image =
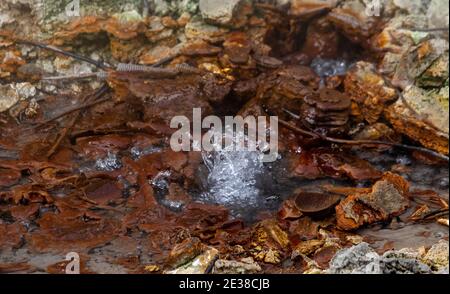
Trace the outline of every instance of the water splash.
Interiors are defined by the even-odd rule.
[[[168,170],[163,170],[165,171],[160,171],[150,182],[153,187],[160,190],[167,190],[169,186],[168,178],[171,176],[171,172]]]
[[[133,160],[137,160],[146,155],[147,155],[160,152],[164,149],[163,148],[159,146],[150,146],[143,148],[137,147],[135,146],[130,149],[130,154]]]
[[[122,163],[119,157],[114,153],[108,152],[107,156],[105,158],[97,159],[95,163],[95,167],[99,170],[104,171],[113,171],[121,168],[122,167]]]
[[[257,185],[258,178],[263,172],[264,168],[257,152],[235,151],[220,151],[216,152],[203,153],[203,160],[208,169],[209,173],[206,180],[207,191],[202,193],[200,197],[201,201],[223,205],[232,209],[237,208],[243,208],[252,209],[258,207],[261,196],[261,192]],[[237,212],[236,217],[241,213]]]
[[[199,196],[197,200],[201,202],[222,205],[230,209],[230,213],[233,217],[251,219],[258,210],[269,209],[268,204],[274,204],[273,199],[278,199],[278,196],[270,194],[265,188],[264,184],[268,175],[268,165],[263,163],[262,159],[263,151],[247,151],[237,150],[232,146],[226,146],[225,148],[219,147],[210,152],[202,152],[202,156],[204,165],[203,173],[199,172],[203,187],[203,191]],[[234,134],[237,136],[232,139],[236,142],[244,137],[247,141],[249,139],[242,134]],[[248,144],[258,144],[254,142],[248,142]]]

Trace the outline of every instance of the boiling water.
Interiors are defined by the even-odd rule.
[[[277,176],[273,172],[274,169],[278,169],[282,161],[280,156],[276,162],[268,163],[263,163],[262,156],[263,158],[263,148],[257,148],[257,151],[238,151],[232,146],[228,146],[224,148],[216,146],[215,151],[207,152],[202,152],[202,156],[204,165],[199,169],[199,175],[201,182],[201,191],[197,197],[197,201],[205,203],[211,203],[225,206],[230,209],[230,214],[234,217],[241,218],[252,221],[259,211],[272,210],[278,206],[283,195],[276,187]],[[248,137],[242,134],[235,134],[234,143],[243,138],[248,141]],[[262,145],[255,142],[246,142],[250,144]]]

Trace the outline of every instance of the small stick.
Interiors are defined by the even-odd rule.
[[[442,216],[448,215],[449,211],[449,209],[447,208],[445,209],[441,209],[429,212],[424,215],[421,219],[423,220],[427,220],[434,219],[440,217],[444,217]]]
[[[361,145],[365,144],[376,145],[383,145],[396,147],[404,149],[422,152],[443,160],[449,163],[449,157],[439,153],[426,148],[419,147],[390,142],[383,141],[369,140],[350,140],[334,138],[326,136],[323,136],[313,132],[307,131],[291,124],[283,120],[279,119],[277,120],[285,127],[290,129],[295,132],[305,135],[321,139],[332,143],[352,145]]]
[[[179,64],[172,68],[159,68],[154,66],[150,66],[131,64],[127,64],[121,63],[117,65],[116,70],[118,72],[141,72],[158,77],[172,77],[182,73],[193,74],[199,74],[203,72],[203,71],[195,67],[191,66],[187,64]]]
[[[70,114],[76,111],[91,107],[96,105],[110,100],[109,96],[108,98],[101,99],[97,101],[95,101],[91,103],[85,104],[75,108],[69,110],[56,116],[38,124],[35,128],[39,128],[43,126],[60,118]]]
[[[51,81],[70,80],[77,80],[96,77],[99,75],[96,73],[87,73],[85,74],[72,75],[62,76],[58,76],[44,77],[40,80],[45,81]]]
[[[112,134],[119,134],[136,133],[136,131],[131,129],[114,129],[112,130],[93,130],[87,131],[73,132],[70,136],[71,139],[74,139],[88,135],[99,136],[107,135]]]
[[[76,59],[82,61],[89,63],[97,67],[98,68],[105,69],[110,68],[110,66],[102,62],[93,60],[93,59],[60,49],[51,45],[49,45],[35,41],[30,41],[26,40],[16,39],[15,41],[16,43],[28,45],[55,52],[56,53]]]
[[[68,126],[64,127],[64,128],[61,134],[60,134],[55,142],[46,155],[48,159],[49,158],[54,154],[59,147],[62,141],[73,127],[76,122],[81,114],[81,113],[80,109],[73,117]],[[98,98],[102,95],[109,89],[107,85],[105,84],[92,95],[91,94],[86,96],[82,99],[82,103],[90,99],[89,98],[93,97],[93,99],[97,99]]]

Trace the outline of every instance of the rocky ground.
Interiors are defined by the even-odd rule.
[[[370,7],[371,1],[229,0],[174,0],[80,1],[79,9],[67,5],[73,1],[33,0],[3,0],[0,9],[0,272],[64,273],[67,252],[79,253],[82,273],[448,273],[448,123],[448,0],[383,0],[380,7]],[[176,115],[192,116],[192,108],[201,108],[204,115],[279,116],[279,157],[275,163],[260,163],[258,153],[220,152],[173,152],[169,145],[171,118]]]

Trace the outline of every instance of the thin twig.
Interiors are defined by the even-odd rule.
[[[439,153],[426,148],[413,146],[391,142],[384,141],[368,140],[350,140],[334,138],[322,135],[302,129],[287,122],[283,120],[278,119],[281,125],[285,126],[293,131],[298,133],[316,138],[320,138],[321,139],[332,143],[352,145],[383,145],[396,147],[408,150],[417,151],[428,154],[432,156],[443,160],[449,163],[449,157]]]
[[[96,61],[90,58],[60,49],[51,45],[49,45],[35,41],[24,40],[20,39],[13,40],[17,43],[32,46],[51,51],[66,56],[82,61],[89,63],[97,67],[97,68],[106,69],[110,68],[110,66],[100,61]]]
[[[75,108],[69,110],[45,121],[40,123],[35,127],[38,128],[39,128],[47,124],[56,120],[72,113],[76,111],[91,107],[96,105],[110,100],[109,96],[108,98],[101,99],[93,102],[91,103],[85,104]]]
[[[85,74],[80,74],[61,76],[56,76],[44,77],[40,80],[45,81],[52,81],[71,80],[77,80],[96,77],[99,75],[96,73],[87,73]]]
[[[433,219],[444,216],[449,214],[449,209],[447,208],[443,208],[445,209],[440,209],[428,212],[429,213],[424,214],[421,220],[428,220]]]
[[[49,158],[54,154],[59,147],[64,138],[66,137],[70,130],[71,130],[78,119],[82,112],[81,110],[77,110],[79,111],[74,115],[72,119],[69,123],[63,130],[55,142],[47,153],[46,155],[48,159]],[[93,94],[86,95],[82,100],[82,104],[89,100],[92,97],[94,100],[100,97],[109,89],[107,85],[108,84],[105,84],[100,88]]]

